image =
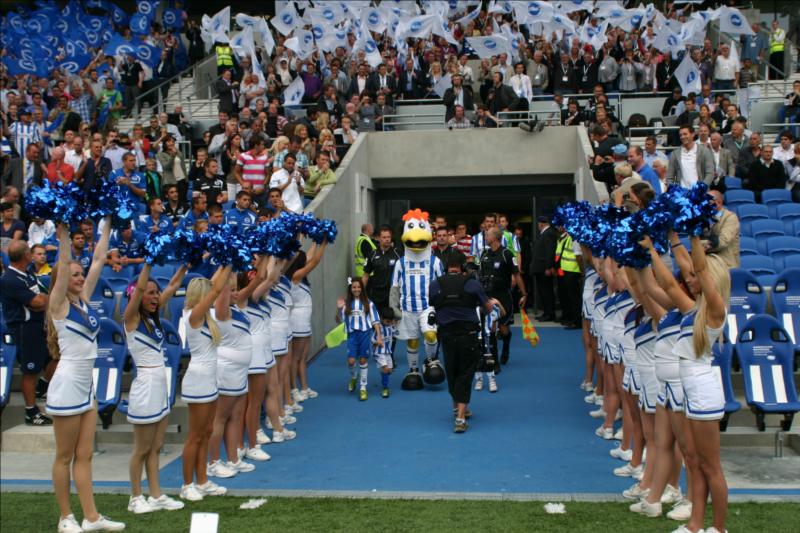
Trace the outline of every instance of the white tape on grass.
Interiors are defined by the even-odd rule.
[[[545,511],[549,514],[565,514],[566,512],[565,505],[562,503],[548,503],[544,505]]]
[[[256,509],[267,503],[267,500],[262,498],[263,499],[251,499],[246,502],[242,503],[239,508],[244,510],[251,509]]]

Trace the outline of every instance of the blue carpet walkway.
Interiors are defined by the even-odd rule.
[[[320,393],[319,398],[304,403],[305,411],[297,415],[297,440],[263,447],[273,458],[250,473],[223,480],[225,486],[233,489],[266,490],[460,492],[525,493],[594,493],[619,494],[632,480],[614,477],[611,469],[622,464],[607,454],[616,441],[604,441],[593,435],[598,422],[586,416],[591,407],[582,401],[584,394],[578,387],[582,377],[583,355],[580,332],[541,327],[539,345],[532,349],[516,327],[512,341],[511,359],[498,378],[500,392],[491,395],[486,390],[473,394],[471,407],[474,413],[468,433],[454,435],[450,399],[444,384],[409,393],[398,387],[406,370],[404,343],[398,343],[397,358],[400,369],[392,375],[392,396],[388,399],[380,398],[380,379],[374,363],[370,363],[369,400],[359,403],[356,393],[346,392],[347,375],[344,346],[324,353],[310,368],[311,385]],[[181,478],[179,459],[162,470],[162,486],[179,487]]]

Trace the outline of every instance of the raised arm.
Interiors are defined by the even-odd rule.
[[[708,327],[717,328],[723,325],[726,319],[725,301],[720,293],[714,280],[707,267],[707,256],[698,236],[692,236],[692,252],[691,256],[695,274],[698,277],[703,295],[706,301],[707,307]]]
[[[169,302],[176,292],[182,283],[188,268],[186,265],[181,265],[170,280],[168,284],[161,293],[159,303],[159,307],[162,309],[167,306]]]
[[[680,270],[682,276],[686,279],[692,272],[692,262],[688,252],[682,241],[678,237],[672,230],[669,234],[669,238],[673,254]]]
[[[645,237],[640,243],[648,250],[651,256],[655,277],[658,284],[669,297],[673,305],[679,309],[681,313],[686,313],[694,307],[694,301],[688,296],[683,291],[676,281],[673,275],[661,259],[657,251],[655,250],[649,237]]]
[[[672,307],[672,303],[670,297],[657,284],[652,270],[649,266],[641,270],[637,271],[637,279],[643,299],[643,304],[649,315],[657,321],[665,314],[667,309]]]
[[[106,216],[103,220],[104,223],[100,238],[95,247],[91,264],[85,280],[81,296],[87,303],[89,301],[102,272],[102,269],[106,262],[111,229],[111,216]]]
[[[123,319],[126,332],[132,332],[138,327],[140,319],[139,316],[139,308],[150,277],[151,269],[151,264],[145,264],[140,273],[135,287],[123,315]]]
[[[192,328],[196,329],[200,327],[205,319],[206,315],[222,291],[228,285],[228,278],[233,266],[229,265],[218,269],[212,277],[211,282],[211,290],[193,307],[189,316],[189,324]]]
[[[256,275],[252,276],[246,286],[240,290],[237,291],[235,304],[240,308],[246,307],[248,301],[258,285],[263,281],[259,274],[258,265],[259,264],[266,260],[266,256],[262,256],[257,259]]]
[[[264,260],[257,265],[259,283],[252,293],[250,297],[252,301],[257,302],[267,293],[272,286],[273,282],[270,278],[269,274],[273,270],[277,268],[277,262],[276,258],[271,256],[267,257],[265,256]]]
[[[215,301],[214,305],[215,309],[215,316],[218,321],[223,321],[230,320],[232,315],[231,310],[231,304],[232,286],[235,286],[236,282],[236,275],[230,270],[227,280]]]
[[[59,259],[56,267],[57,271],[55,283],[50,292],[48,307],[49,312],[52,318],[57,319],[63,319],[66,315],[68,311],[68,302],[66,296],[70,273],[71,251],[68,226],[63,223],[59,223],[57,229],[57,234],[59,246]]]
[[[308,258],[305,265],[294,273],[292,277],[292,283],[297,284],[312,271],[320,263],[323,254],[327,245],[327,238],[319,245],[313,243],[307,254]]]

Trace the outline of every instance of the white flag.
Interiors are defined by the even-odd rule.
[[[215,42],[229,42],[228,32],[230,29],[230,6],[227,6],[210,18],[204,15],[202,19],[201,30],[201,36],[206,44],[206,48],[209,49],[211,44]]]
[[[383,62],[383,59],[379,50],[376,42],[369,35],[365,42],[363,47],[365,54],[365,58],[368,64],[373,68],[375,68]],[[364,32],[368,35],[368,32]]]
[[[693,92],[696,94],[700,94],[702,88],[701,79],[701,74],[697,66],[691,58],[691,54],[687,52],[678,67],[674,72],[675,77],[679,83],[684,95]]]
[[[735,34],[754,35],[753,31],[744,15],[737,8],[729,8],[725,6],[721,8],[719,21],[721,33]]]
[[[514,13],[518,24],[531,24],[539,22],[544,23],[549,22],[552,18],[554,11],[553,5],[548,2],[540,1],[530,1],[528,2],[514,2]]]
[[[271,55],[275,47],[274,37],[273,39],[272,33],[267,24],[267,21],[262,17],[259,22],[255,30],[260,36],[262,45],[267,54]]]
[[[245,26],[244,30],[239,33],[230,41],[230,45],[234,53],[240,60],[245,57],[255,54],[255,49],[253,37],[253,28],[250,26]]]
[[[362,11],[361,18],[362,26],[366,26],[371,32],[382,33],[386,30],[386,18],[379,8],[369,7]]]
[[[653,42],[652,46],[658,50],[666,53],[667,52],[671,53],[672,57],[675,58],[679,52],[685,48],[679,35],[667,28],[662,28],[657,34]]]
[[[585,10],[591,12],[594,8],[594,2],[587,0],[567,0],[559,3],[559,10],[561,13],[568,14],[576,11],[580,11]]]
[[[284,106],[295,106],[300,104],[305,93],[305,89],[303,79],[298,75],[287,88],[283,91],[283,102]]]
[[[306,59],[314,52],[314,42],[313,33],[310,31],[302,29],[296,29],[294,35],[294,36],[288,39],[284,43],[285,46],[295,52],[300,59]]]
[[[446,90],[452,87],[452,83],[450,74],[446,74],[433,86],[432,91],[440,97],[444,96]]]
[[[464,29],[468,23],[473,20],[477,19],[480,14],[480,8],[476,8],[471,11],[469,11],[466,15],[455,21],[455,23],[460,25]]]
[[[434,26],[432,31],[434,35],[437,35],[442,37],[450,43],[458,46],[459,42],[455,38],[450,31],[449,26],[447,19],[440,17],[437,14],[438,20]]]
[[[437,19],[436,15],[422,15],[408,18],[403,16],[401,18],[396,30],[397,40],[409,38],[429,38]]]
[[[467,37],[468,42],[479,58],[484,59],[504,53],[509,53],[510,45],[507,38],[501,35],[491,35],[493,36],[475,37]]]
[[[244,13],[239,13],[235,16],[235,20],[238,25],[243,28],[250,27],[256,30],[258,25],[259,25],[259,21],[263,19],[263,17],[256,17],[248,15]]]
[[[302,21],[295,9],[293,2],[289,2],[284,9],[277,13],[271,21],[272,25],[283,35],[286,36],[292,32]]]

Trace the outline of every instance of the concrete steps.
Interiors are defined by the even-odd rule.
[[[34,427],[21,424],[2,432],[2,452],[52,452],[56,450],[54,433],[51,427]],[[96,446],[100,451],[105,444],[120,444],[131,445],[133,441],[133,426],[129,424],[112,425],[109,429],[103,429],[98,425],[95,438]],[[170,424],[165,435],[165,444],[182,444],[185,438],[181,433],[181,426],[177,424]]]

